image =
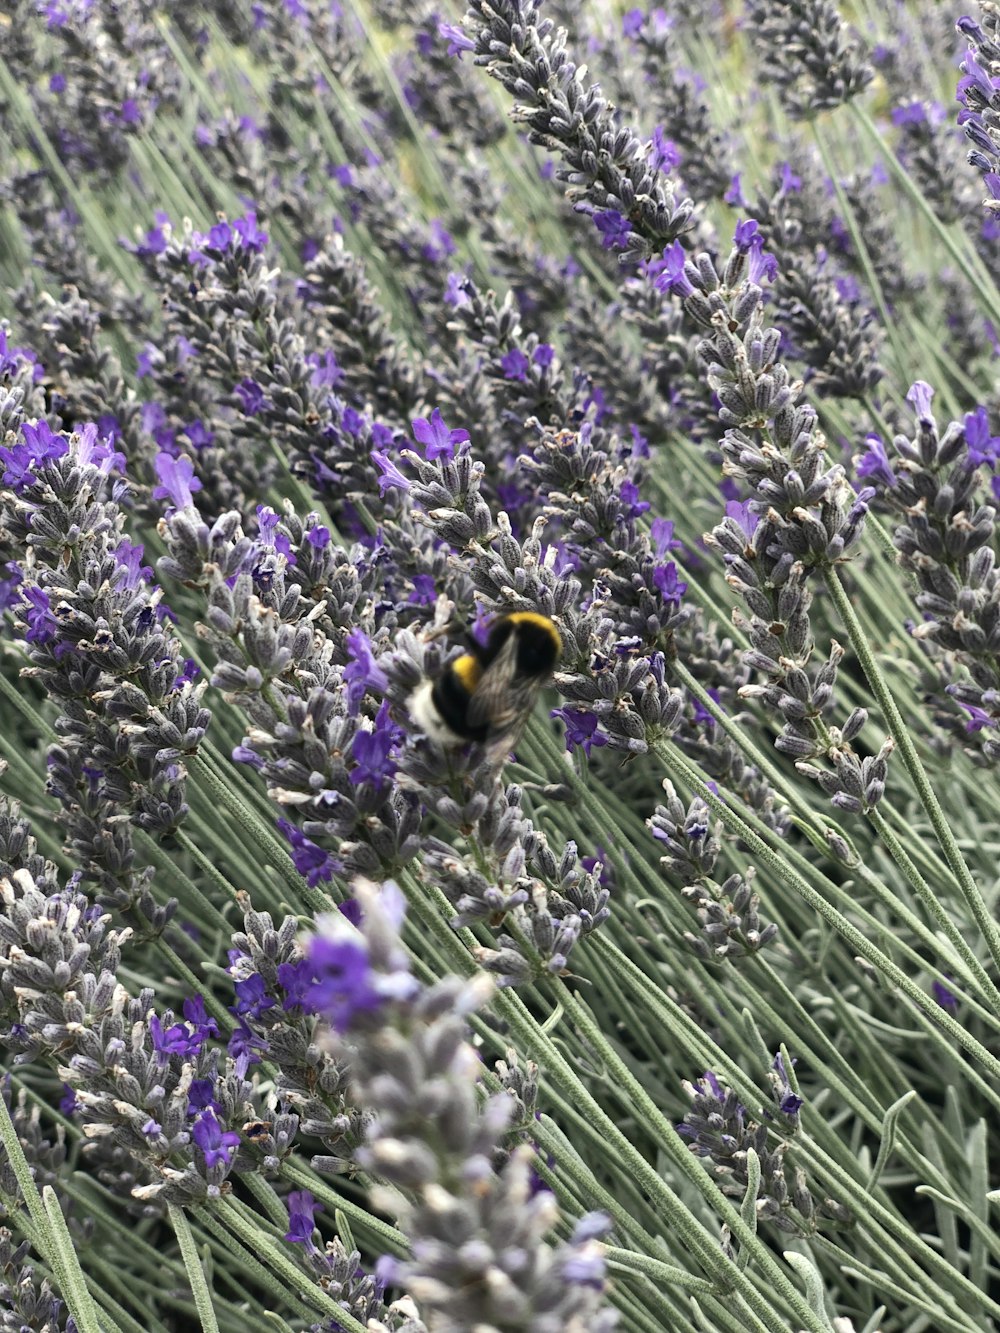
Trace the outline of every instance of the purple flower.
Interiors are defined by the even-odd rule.
[[[310,385],[314,388],[336,388],[342,383],[345,377],[343,369],[339,365],[332,349],[326,349],[321,353],[311,353],[307,358],[307,363],[313,368],[310,378]]]
[[[243,1018],[248,1017],[259,1020],[267,1010],[275,1006],[276,1000],[267,994],[264,978],[258,973],[253,973],[244,980],[234,982],[234,991],[237,997],[237,1003],[230,1011]]]
[[[133,589],[143,582],[153,577],[153,568],[141,564],[144,548],[142,544],[133,545],[124,537],[115,549],[114,554],[119,566],[117,573],[115,587],[120,590]]]
[[[0,378],[16,373],[19,369],[22,361],[27,359],[24,349],[13,346],[9,343],[8,332],[0,326]]]
[[[203,489],[201,481],[195,477],[193,463],[189,456],[183,455],[176,458],[162,451],[155,458],[155,470],[161,484],[153,489],[153,499],[169,499],[178,510],[193,507],[193,492]]]
[[[146,234],[143,240],[136,245],[136,253],[139,258],[152,258],[166,250],[167,246],[167,239],[164,229],[160,224],[150,229]]]
[[[622,22],[623,35],[628,38],[635,39],[640,35],[645,21],[645,12],[640,8],[632,8],[623,15]]]
[[[288,993],[285,1008],[301,1007],[305,1012],[321,1016],[340,1032],[347,1031],[357,1014],[376,1010],[384,1000],[375,984],[365,941],[352,930],[349,936],[315,936],[310,940],[307,956],[297,963],[278,965],[278,980]]]
[[[360,927],[363,917],[363,911],[361,905],[357,899],[353,898],[348,898],[338,905],[338,909],[351,924],[356,927]]]
[[[666,602],[674,604],[679,604],[687,590],[687,584],[679,578],[677,566],[673,561],[666,564],[658,565],[653,572],[653,583]]]
[[[668,551],[681,549],[682,543],[674,537],[674,522],[663,518],[657,518],[651,523],[650,532],[650,539],[655,553],[661,557]]]
[[[181,429],[193,448],[200,449],[210,446],[214,440],[214,434],[199,417]]]
[[[221,1105],[214,1099],[215,1081],[215,1076],[192,1080],[188,1090],[188,1116],[194,1116],[210,1107],[217,1112],[221,1111]]]
[[[714,717],[701,703],[697,698],[692,698],[693,720],[697,723],[703,725],[716,723]],[[708,688],[706,692],[716,704],[721,706],[721,697],[719,691],[714,688]]]
[[[448,42],[447,55],[461,59],[463,51],[475,51],[475,42],[471,40],[461,27],[455,24],[444,22],[439,22],[437,27],[438,35]]]
[[[116,416],[112,413],[105,413],[98,416],[95,425],[95,438],[99,436],[102,441],[107,440],[113,445],[121,435],[121,426]]]
[[[763,249],[763,237],[758,237],[757,242],[750,247],[748,254],[748,278],[750,282],[759,285],[765,280],[774,281],[778,273],[778,267],[776,257]]]
[[[526,356],[519,348],[513,347],[501,358],[500,365],[506,379],[511,380],[526,381],[529,362]]]
[[[389,458],[386,452],[377,450],[371,452],[370,456],[380,473],[377,479],[379,490],[379,497],[384,498],[386,491],[392,488],[396,488],[406,491],[410,490],[412,483]]]
[[[934,396],[934,389],[924,381],[916,381],[911,387],[906,396],[907,401],[913,406],[918,421],[926,421],[933,423],[934,419],[931,407],[931,402]]]
[[[682,243],[678,240],[665,250],[661,258],[651,261],[647,266],[647,273],[658,291],[676,291],[681,298],[688,298],[695,290],[683,271],[688,258]]]
[[[894,125],[899,127],[910,124],[922,126],[928,119],[924,104],[918,100],[914,100],[894,107],[891,112],[891,119]]]
[[[429,606],[434,604],[437,594],[437,587],[433,575],[417,574],[412,577],[412,590],[407,599],[407,604]]]
[[[733,244],[736,249],[744,254],[748,252],[759,236],[759,223],[753,218],[742,220],[736,225]]]
[[[630,479],[626,479],[620,484],[619,495],[622,502],[624,512],[628,518],[636,518],[651,508],[650,503],[639,499],[639,491],[635,482]]]
[[[429,228],[429,239],[421,248],[422,256],[433,263],[441,263],[456,252],[457,247],[451,235],[437,217],[430,221]]]
[[[283,1238],[293,1243],[302,1243],[315,1249],[311,1234],[315,1228],[314,1215],[321,1210],[323,1205],[317,1202],[308,1189],[291,1191],[288,1195],[286,1201],[289,1217],[289,1228]]]
[[[676,144],[671,140],[665,138],[663,129],[660,125],[656,125],[653,130],[649,159],[649,164],[652,169],[668,172],[679,166],[682,160],[682,153]]]
[[[954,1014],[958,1012],[958,1002],[957,998],[944,983],[944,981],[935,980],[932,984],[932,993],[938,1005]],[[950,980],[950,976],[946,976],[945,980]]]
[[[199,353],[198,349],[194,343],[184,335],[177,336],[175,344],[175,353],[179,365],[183,366],[188,360],[198,357]]]
[[[249,1065],[259,1063],[261,1055],[268,1050],[268,1044],[265,1038],[254,1032],[242,1022],[233,1031],[227,1044],[227,1052],[235,1060],[238,1077],[245,1078]]]
[[[15,562],[8,562],[6,567],[10,575],[8,579],[0,580],[0,613],[10,609],[14,609],[21,604],[21,597],[18,590],[23,580],[23,576],[19,567]]]
[[[387,701],[380,706],[373,731],[360,730],[355,734],[350,751],[357,766],[350,772],[350,781],[355,786],[370,781],[377,795],[384,794],[396,772],[396,764],[390,756],[402,737],[401,729],[390,721]]]
[[[563,721],[565,728],[565,742],[568,751],[580,746],[588,758],[593,746],[602,747],[608,743],[606,736],[598,730],[598,719],[595,714],[567,707],[552,710],[550,715]]]
[[[643,435],[638,426],[634,423],[629,423],[629,430],[633,440],[631,452],[632,457],[646,459],[650,457],[650,451],[648,438]],[[654,520],[654,527],[656,522],[660,522],[663,520]]]
[[[759,285],[762,279],[773,280],[777,275],[777,261],[773,255],[763,250],[763,240],[756,219],[746,219],[737,224],[734,235],[734,247],[748,257],[748,280]]]
[[[224,218],[211,227],[204,242],[216,250],[224,251],[228,248],[233,236],[233,229]]]
[[[733,207],[742,209],[746,207],[746,202],[742,193],[741,176],[742,172],[737,172],[732,176],[730,184],[723,196],[724,200]]]
[[[964,75],[957,83],[956,101],[966,102],[966,96],[970,89],[974,89],[988,105],[992,102],[994,91],[999,81],[994,81],[978,63],[976,52],[970,48],[967,52],[963,61]]]
[[[786,161],[781,164],[781,188],[783,192],[788,193],[801,191],[802,183],[801,177],[794,172],[791,164]]]
[[[987,712],[978,706],[969,704],[960,705],[970,714],[969,720],[965,725],[966,733],[975,733],[985,728],[996,728],[997,720]]]
[[[468,280],[465,275],[457,272],[448,273],[443,299],[445,304],[453,308],[457,308],[470,303],[470,298],[467,291]]]
[[[305,878],[309,887],[314,888],[321,882],[328,882],[343,870],[342,862],[331,853],[323,849],[309,839],[294,825],[283,819],[279,819],[276,826],[291,844],[291,855],[296,871]]]
[[[981,406],[964,416],[964,427],[969,461],[974,467],[984,463],[994,467],[1000,454],[1000,437],[991,437],[989,431],[988,415],[985,407]]]
[[[532,355],[532,362],[540,367],[547,368],[552,364],[555,354],[554,348],[549,343],[540,343],[536,348]]]
[[[124,455],[114,449],[113,437],[109,435],[99,438],[97,424],[89,422],[79,428],[74,435],[77,460],[82,464],[97,467],[103,475],[108,476],[113,469],[124,470],[125,462]]]
[[[743,502],[735,501],[728,501],[725,507],[725,515],[736,522],[740,526],[749,544],[759,521],[759,515],[752,509],[752,501],[748,500]]]
[[[368,690],[384,695],[389,686],[388,678],[375,659],[368,636],[359,627],[348,634],[345,641],[350,660],[344,670],[344,679],[348,687],[348,713],[352,716],[356,715],[361,701]]]
[[[864,454],[857,457],[855,461],[856,474],[858,478],[871,477],[884,487],[891,488],[897,486],[897,480],[887,455],[884,443],[877,433],[871,432],[864,438],[868,448]]]
[[[201,994],[196,994],[184,1000],[183,1007],[184,1019],[189,1023],[203,1042],[210,1036],[218,1038],[220,1034],[217,1022],[214,1017],[209,1016],[206,1009],[204,998]]]
[[[70,1085],[63,1083],[62,1088],[63,1094],[59,1101],[58,1106],[59,1110],[66,1116],[70,1116],[74,1114],[80,1109],[74,1090]]]
[[[200,673],[200,669],[194,659],[188,658],[182,660],[181,669],[175,679],[175,688],[179,688],[186,684],[192,683]]]
[[[234,396],[238,399],[242,412],[248,416],[254,416],[261,412],[268,402],[261,386],[253,378],[246,378],[237,385],[234,390]]]
[[[415,418],[411,423],[414,439],[425,446],[425,459],[432,462],[441,456],[450,461],[454,456],[456,446],[471,439],[467,430],[461,429],[448,430],[443,420],[439,409],[435,408],[429,419]]]
[[[55,636],[58,629],[58,623],[52,613],[49,597],[42,589],[36,586],[20,589],[22,609],[28,626],[25,637],[28,642],[42,644],[49,643]]]
[[[242,242],[244,248],[253,251],[261,251],[267,243],[268,235],[257,227],[256,211],[250,211],[243,217],[235,219],[233,223],[233,230]]]
[[[194,1058],[200,1051],[204,1041],[199,1034],[190,1030],[186,1024],[176,1023],[164,1029],[158,1016],[154,1014],[149,1018],[149,1026],[153,1047],[161,1064],[165,1064],[171,1055],[176,1055],[183,1060]]]
[[[627,218],[616,209],[596,210],[592,215],[593,220],[602,238],[602,244],[604,248],[621,250],[627,247],[631,230],[631,226]]]
[[[206,1167],[211,1168],[215,1166],[229,1167],[233,1153],[240,1143],[240,1135],[233,1131],[224,1131],[212,1108],[208,1107],[198,1117],[193,1124],[191,1132],[194,1141],[204,1154]]]
[[[65,436],[55,434],[43,418],[35,422],[24,421],[21,426],[21,441],[11,447],[0,446],[0,459],[5,465],[3,483],[13,488],[19,496],[36,481],[35,470],[46,462],[63,456],[68,452],[69,442]]]

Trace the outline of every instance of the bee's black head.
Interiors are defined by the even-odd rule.
[[[491,626],[485,652],[489,660],[493,659],[512,635],[516,643],[516,675],[534,678],[546,678],[552,674],[562,655],[562,642],[557,628],[549,618],[533,612],[516,612],[500,618]]]

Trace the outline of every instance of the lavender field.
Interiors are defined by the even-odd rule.
[[[0,41],[0,1330],[19,1333],[976,1333],[1000,1322],[1000,646],[1000,7],[981,0],[672,0],[648,9],[595,0],[131,0],[2,0]]]

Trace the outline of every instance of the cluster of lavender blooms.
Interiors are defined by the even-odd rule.
[[[96,882],[102,898],[124,908],[136,907],[152,929],[163,929],[171,909],[155,904],[148,887],[148,875],[134,866],[131,825],[161,839],[174,831],[186,815],[184,756],[195,753],[211,716],[200,702],[206,686],[193,682],[198,669],[184,655],[148,566],[142,565],[143,547],[130,541],[125,529],[123,457],[91,422],[71,434],[53,431],[45,419],[26,419],[13,387],[6,391],[6,443],[0,446],[4,489],[0,494],[0,538],[17,557],[7,562],[6,603],[25,642],[29,664],[23,672],[62,706],[54,725],[60,739],[48,749],[49,790],[59,799],[67,840],[85,880]]]
[[[826,720],[836,703],[835,684],[844,649],[834,640],[821,663],[812,664],[815,648],[810,625],[811,580],[849,558],[861,538],[872,487],[854,493],[840,464],[828,464],[826,442],[814,408],[800,401],[801,391],[779,358],[780,330],[767,324],[762,292],[773,265],[755,221],[738,226],[734,245],[721,276],[707,253],[690,260],[676,250],[666,253],[657,281],[682,294],[688,316],[709,331],[699,348],[708,382],[720,401],[719,417],[726,430],[720,444],[725,472],[750,493],[748,499],[728,502],[725,520],[714,528],[708,541],[724,555],[729,586],[742,597],[750,616],[740,619],[751,646],[743,658],[748,666],[767,677],[767,683],[743,686],[741,697],[758,700],[782,720],[775,746],[795,759],[798,770],[817,781],[836,806],[855,813],[875,807],[883,797],[892,742],[888,738],[875,756],[861,758],[852,745],[868,718],[864,708],[855,708],[838,728]],[[825,768],[811,761],[825,758]]]
[[[784,107],[796,118],[811,117],[823,110],[838,106],[860,93],[873,79],[873,71],[856,36],[851,33],[837,6],[830,0],[750,0],[746,8],[747,31],[758,56],[759,69],[764,80],[777,86]]]
[[[258,772],[283,814],[278,826],[291,844],[296,867],[312,887],[339,874],[387,872],[415,856],[420,820],[418,804],[392,781],[402,735],[384,705],[372,704],[367,691],[372,650],[365,626],[386,644],[397,618],[378,624],[373,605],[388,571],[379,550],[359,545],[348,552],[333,543],[328,529],[314,512],[301,521],[289,505],[284,518],[261,505],[256,539],[245,537],[237,511],[227,511],[209,526],[194,508],[191,461],[162,454],[157,463],[172,505],[162,523],[169,554],[160,562],[163,572],[205,592],[206,620],[203,631],[218,658],[212,680],[244,713],[249,731],[233,757]]]
[[[1000,123],[995,71],[1000,55],[1000,19],[993,5],[981,5],[979,21],[967,14],[958,21],[958,29],[968,39],[969,47],[960,67],[963,76],[958,85],[958,97],[964,108],[958,119],[971,146],[967,159],[980,173],[989,193],[986,206],[994,212],[1000,199],[1000,176],[997,169],[1000,162]]]
[[[405,903],[397,886],[390,880],[380,888],[363,882],[356,887],[362,911],[360,930],[338,915],[322,922],[294,976],[294,992],[303,1008],[324,1018],[329,1025],[326,1043],[333,1055],[345,1062],[353,1095],[368,1116],[357,1162],[382,1182],[374,1198],[379,1207],[397,1216],[410,1239],[411,1257],[381,1262],[379,1276],[399,1283],[410,1293],[430,1328],[529,1328],[542,1333],[577,1333],[615,1328],[618,1315],[604,1303],[605,1267],[600,1239],[609,1229],[608,1220],[594,1213],[580,1220],[570,1240],[551,1247],[543,1241],[558,1214],[553,1194],[532,1184],[530,1146],[516,1147],[497,1172],[493,1161],[508,1132],[516,1102],[503,1091],[483,1100],[479,1090],[480,1060],[468,1037],[468,1019],[488,998],[489,983],[445,977],[426,987],[413,976],[399,938]],[[293,1223],[302,1242],[313,1255],[311,1199],[299,1197]]]
[[[471,3],[466,19],[466,49],[516,98],[513,119],[528,126],[531,141],[560,152],[564,165],[555,167],[555,179],[566,182],[579,210],[592,217],[602,233],[614,239],[614,247],[622,256],[645,256],[671,242],[690,225],[693,203],[688,197],[677,201],[670,180],[648,159],[641,141],[629,127],[616,122],[613,109],[595,85],[587,86],[577,75],[577,67],[566,50],[564,31],[555,30],[550,19],[539,17],[540,0],[505,0],[492,4]]]
[[[777,1145],[769,1146],[775,1136],[795,1136],[804,1099],[792,1089],[783,1055],[778,1052],[768,1073],[774,1105],[753,1114],[742,1104],[736,1091],[726,1087],[711,1070],[700,1079],[683,1084],[691,1105],[677,1131],[690,1141],[691,1151],[706,1162],[719,1179],[723,1192],[742,1199],[746,1196],[749,1183],[748,1153],[755,1152],[759,1167],[759,1182],[753,1206],[758,1220],[771,1223],[779,1232],[801,1236],[813,1235],[820,1226],[846,1227],[855,1222],[850,1208],[827,1197],[818,1203],[810,1190],[805,1172],[797,1167],[790,1186],[784,1168],[791,1137],[780,1137]]]
[[[871,309],[862,298],[846,264],[853,252],[838,266],[830,242],[836,234],[836,218],[825,199],[812,198],[816,192],[803,190],[803,175],[784,162],[774,194],[757,200],[747,211],[757,224],[773,259],[769,266],[770,287],[769,320],[782,330],[784,343],[806,367],[810,391],[818,396],[865,401],[884,376],[879,357],[882,339]],[[882,290],[899,295],[901,259],[890,246],[877,244],[876,226],[861,223],[868,251],[875,254]],[[861,214],[866,190],[853,190],[852,206]]]
[[[978,739],[978,753],[992,765],[1000,758],[1000,745],[993,734],[1000,723],[1000,678],[998,672],[1000,579],[992,546],[1000,481],[994,474],[990,479],[990,501],[984,498],[986,469],[993,473],[1000,458],[1000,437],[991,436],[986,408],[979,407],[940,431],[933,411],[931,386],[918,380],[907,395],[915,415],[915,435],[895,434],[889,448],[876,432],[866,436],[866,450],[856,457],[856,471],[877,490],[880,501],[898,522],[893,534],[900,561],[916,582],[915,605],[922,618],[910,627],[913,636],[930,647],[936,659],[959,665],[966,675],[948,684],[946,690],[968,716],[938,714],[950,732],[969,744],[972,734]]]
[[[207,1042],[220,1031],[199,996],[185,1002],[185,1021],[175,1024],[172,1013],[156,1014],[151,989],[132,997],[118,979],[123,948],[131,944],[132,930],[109,929],[110,915],[79,892],[79,878],[60,889],[51,866],[43,862],[19,812],[5,807],[0,815],[4,867],[3,894],[5,924],[2,967],[3,1041],[17,1063],[54,1056],[67,1091],[63,1110],[80,1114],[89,1140],[109,1139],[133,1164],[140,1181],[133,1189],[135,1198],[202,1199],[218,1193],[228,1173],[239,1134],[224,1132],[217,1114],[215,1056],[208,1056]],[[230,1113],[249,1093],[249,1085],[231,1083]]]
[[[712,828],[708,806],[697,796],[686,810],[672,783],[664,782],[666,801],[647,822],[654,837],[668,848],[660,863],[666,876],[680,883],[683,896],[695,906],[700,926],[700,935],[684,932],[684,940],[704,960],[739,959],[753,955],[775,941],[779,933],[777,924],[763,921],[759,914],[759,898],[752,888],[755,871],[751,866],[742,874],[729,875],[721,885],[713,876],[721,851],[720,826]]]
[[[24,1328],[45,1328],[57,1333],[77,1333],[77,1325],[66,1310],[65,1303],[55,1292],[48,1278],[36,1278],[33,1266],[27,1261],[31,1247],[26,1240],[16,1241],[11,1231],[4,1226],[0,1231],[0,1301],[3,1305],[2,1326],[11,1333]]]

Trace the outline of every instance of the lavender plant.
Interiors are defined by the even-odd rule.
[[[265,1324],[313,1333],[690,1332],[981,1333],[999,1322],[994,1124],[1000,1104],[1000,931],[996,919],[998,652],[997,227],[1000,61],[996,8],[743,1],[647,6],[526,0],[180,3],[19,0],[0,16],[0,1269],[1,1326],[83,1333],[239,1333]],[[503,632],[543,625],[555,669],[526,688],[516,654],[489,668]],[[427,712],[432,682],[459,682],[490,721],[453,736]]]

